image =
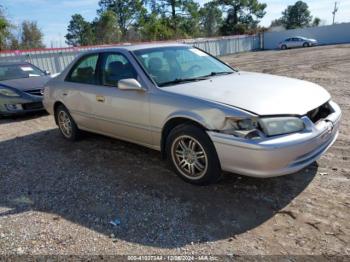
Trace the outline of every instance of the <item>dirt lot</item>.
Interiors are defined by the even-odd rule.
[[[296,50],[256,52],[229,56],[223,59],[241,69],[290,76],[315,82],[327,88],[342,108],[344,114],[339,138],[335,145],[317,162],[297,174],[264,180],[228,175],[218,184],[206,187],[196,187],[185,183],[176,177],[160,159],[160,153],[131,144],[96,135],[88,135],[76,144],[64,141],[59,134],[52,117],[45,115],[13,119],[0,119],[0,254],[131,254],[232,254],[236,255],[253,254],[350,254],[350,89],[350,45],[340,45]],[[109,222],[115,219],[120,219],[120,225],[112,226]]]

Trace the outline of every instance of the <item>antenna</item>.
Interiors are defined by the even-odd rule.
[[[335,16],[338,10],[337,2],[335,2],[334,9],[332,13],[333,15],[333,25],[335,22]]]

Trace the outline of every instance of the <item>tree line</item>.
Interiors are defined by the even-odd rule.
[[[267,5],[256,0],[214,0],[207,3],[201,7],[195,0],[99,0],[98,16],[93,22],[88,22],[79,14],[73,15],[68,27],[67,44],[75,46],[81,45],[104,44],[108,44],[123,41],[143,41],[164,40],[184,38],[203,37],[209,37],[221,35],[226,35],[252,33],[259,31],[261,29],[258,25],[261,18],[266,14],[265,9]]]
[[[44,48],[45,46],[43,43],[43,33],[39,28],[36,21],[31,21],[27,20],[23,21],[18,27],[14,25],[6,18],[4,10],[2,6],[0,6],[0,51],[8,49],[10,50],[27,49],[40,48]]]
[[[106,44],[110,44],[122,41],[143,41],[166,40],[185,38],[208,37],[242,34],[252,34],[267,30],[258,24],[265,15],[267,5],[259,0],[212,0],[201,7],[195,0],[99,0],[98,16],[92,22],[88,22],[79,14],[73,15],[68,27],[68,32],[66,36],[66,43],[72,46]],[[288,29],[311,26],[318,26],[321,21],[318,17],[313,20],[307,4],[302,1],[298,1],[293,5],[288,6],[280,18],[274,21],[270,26],[282,26]]]
[[[267,5],[259,0],[213,0],[201,6],[194,0],[100,0],[98,4],[97,17],[92,21],[86,21],[81,14],[74,14],[69,22],[66,37],[66,43],[71,46],[77,46],[107,44],[129,41],[144,41],[167,40],[183,38],[209,37],[242,34],[253,34],[268,29],[258,25],[260,21],[265,15]],[[40,48],[44,47],[43,40],[43,34],[35,21],[23,21],[21,25],[16,27],[7,19],[2,7],[0,5],[0,50],[7,49],[19,49]],[[295,4],[287,6],[280,18],[272,21],[271,26],[280,26],[289,29],[320,25],[321,19],[313,18],[306,3],[298,0]]]

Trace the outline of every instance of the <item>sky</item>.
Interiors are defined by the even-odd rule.
[[[96,17],[96,11],[98,8],[98,0],[0,0],[0,4],[5,8],[5,11],[12,23],[18,25],[24,20],[32,20],[37,21],[40,28],[44,34],[44,43],[49,47],[59,47],[66,46],[64,37],[67,32],[67,27],[71,17],[74,13],[80,13],[86,20],[91,21]],[[260,25],[269,26],[272,20],[280,17],[283,10],[288,6],[296,2],[298,0],[259,0],[267,5],[265,17],[261,20]],[[334,6],[334,0],[303,0],[308,4],[312,15],[321,18],[327,24],[332,23],[332,13]],[[336,15],[336,22],[350,22],[350,0],[337,0],[339,6],[339,10]],[[196,0],[202,5],[210,0]]]

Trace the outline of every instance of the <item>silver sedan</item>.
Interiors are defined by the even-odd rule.
[[[303,37],[290,37],[292,38],[288,38],[283,41],[279,43],[278,47],[283,50],[291,48],[305,47],[309,47],[318,45],[318,41],[316,39],[312,39]]]
[[[239,71],[203,51],[186,45],[174,44],[125,46],[93,51],[80,56],[58,76],[47,84],[44,91],[44,106],[54,117],[64,138],[71,140],[78,139],[80,130],[90,131],[139,144],[160,151],[181,178],[195,184],[208,184],[217,181],[220,177],[222,170],[254,177],[270,177],[293,173],[307,166],[316,160],[333,144],[337,137],[341,113],[340,109],[325,89],[313,83],[279,76]]]

